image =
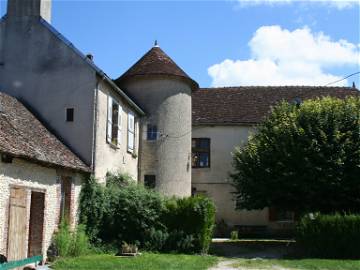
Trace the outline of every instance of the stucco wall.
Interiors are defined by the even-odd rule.
[[[231,193],[234,189],[229,178],[229,174],[232,170],[232,153],[235,147],[246,143],[249,135],[253,132],[251,127],[243,126],[193,126],[192,138],[210,138],[210,168],[192,168],[192,185],[199,192],[206,192],[214,201],[217,207],[217,220],[223,219],[230,225],[268,225],[268,212],[266,209],[261,211],[236,211],[233,197]]]
[[[9,164],[0,162],[0,254],[7,254],[7,245],[8,223],[10,188],[14,186],[25,188],[27,191],[27,220],[29,220],[30,214],[31,190],[37,191],[45,193],[44,227],[43,236],[43,244],[42,255],[46,257],[46,252],[50,244],[53,233],[57,228],[60,214],[61,191],[60,180],[61,176],[70,176],[73,180],[72,190],[71,194],[73,201],[70,215],[74,225],[77,220],[77,215],[78,203],[81,187],[82,175],[66,170],[59,170],[38,165],[33,163],[18,159],[13,159],[13,162]],[[27,243],[24,243],[24,247],[27,251]],[[27,236],[29,235],[29,227],[27,227]]]
[[[138,180],[138,161],[139,137],[139,123],[137,114],[132,110],[122,98],[112,90],[106,82],[100,82],[97,99],[96,136],[95,172],[95,177],[102,183],[107,172],[121,172],[130,174],[134,179]],[[107,142],[106,138],[107,124],[107,119],[108,97],[109,93],[122,107],[122,137],[121,135],[122,140],[119,146],[115,147]],[[128,135],[127,133],[128,129],[128,112],[133,112],[135,116],[135,150],[134,152],[135,156],[127,151]]]
[[[2,46],[3,62],[0,66],[0,90],[16,97],[28,107],[67,145],[89,165],[91,164],[92,153],[93,115],[93,99],[96,86],[96,77],[95,72],[85,61],[35,17],[18,17],[8,16],[1,26],[7,26],[2,31],[3,38]],[[74,122],[65,122],[65,108],[74,108]]]
[[[143,119],[141,123],[143,132],[142,133],[140,160],[141,171],[140,180],[144,181],[144,176],[148,174],[156,176],[156,190],[168,196],[191,196],[191,90],[189,85],[182,81],[165,77],[164,78],[154,77],[150,77],[144,78],[137,78],[128,82],[123,85],[124,90],[146,111],[147,117]],[[156,125],[159,133],[157,141],[146,141],[147,123]]]

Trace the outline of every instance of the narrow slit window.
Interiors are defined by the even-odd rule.
[[[67,108],[66,111],[66,122],[74,122],[74,108]]]

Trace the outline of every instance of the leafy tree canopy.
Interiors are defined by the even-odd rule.
[[[316,211],[327,213],[338,211],[345,211],[358,212],[360,208],[360,97],[350,97],[345,100],[326,98],[305,101],[300,105],[291,104],[284,102],[273,108],[272,112],[257,128],[257,133],[251,138],[246,146],[235,150],[234,155],[234,172],[231,176],[236,188],[236,195],[237,209],[261,209],[268,206],[272,206],[284,210],[289,210],[301,212]]]

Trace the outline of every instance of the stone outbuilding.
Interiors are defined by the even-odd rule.
[[[4,254],[10,260],[22,259],[33,256],[41,255],[45,257],[54,232],[57,228],[60,221],[66,219],[73,227],[77,220],[77,212],[79,196],[82,182],[89,174],[90,168],[86,165],[48,130],[43,125],[21,102],[10,96],[0,92],[0,210],[0,254]]]

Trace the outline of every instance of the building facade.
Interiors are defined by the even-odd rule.
[[[19,101],[12,97],[0,92],[0,210],[0,254],[6,254],[9,260],[15,260],[38,255],[46,256],[46,252],[51,243],[53,233],[57,230],[58,224],[65,219],[73,228],[77,221],[78,203],[81,185],[85,178],[89,177],[90,169],[74,154],[43,126]]]
[[[252,133],[256,132],[256,127],[277,103],[284,100],[290,102],[324,96],[344,97],[359,94],[358,89],[342,87],[259,87],[202,88],[189,76],[156,44],[127,71],[113,81],[95,64],[92,56],[83,54],[51,26],[51,0],[8,0],[8,12],[0,21],[0,92],[0,124],[0,152],[2,159],[0,166],[0,251],[13,259],[40,253],[44,254],[49,245],[51,237],[61,218],[67,212],[72,224],[76,223],[78,195],[81,187],[81,178],[92,174],[103,184],[108,172],[129,174],[138,182],[167,196],[185,197],[194,194],[203,194],[212,198],[217,206],[217,221],[245,230],[253,228],[262,230],[287,228],[293,217],[290,213],[274,213],[273,208],[254,211],[236,210],[232,194],[234,190],[229,175],[232,170],[232,153],[235,147],[244,145]],[[12,211],[18,211],[24,218],[23,223],[28,224],[20,236],[12,236],[17,227],[10,227]],[[37,140],[20,125],[23,134],[9,128],[5,131],[10,119],[17,126],[24,118],[23,126],[35,134],[40,130],[39,139],[46,135],[43,140]],[[40,213],[39,223],[30,229],[35,213]],[[8,103],[18,107],[23,112],[19,117]],[[18,253],[13,253],[19,243],[25,241],[29,244],[20,248]],[[19,205],[20,209],[13,209],[13,205]],[[13,140],[10,149],[9,138]]]

